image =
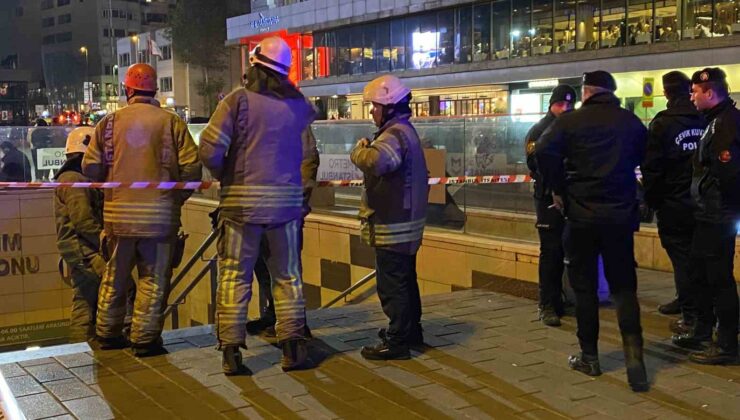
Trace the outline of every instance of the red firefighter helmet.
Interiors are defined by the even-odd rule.
[[[125,86],[136,90],[150,92],[157,92],[157,74],[155,69],[150,65],[143,63],[138,63],[129,67],[127,71],[123,82]]]

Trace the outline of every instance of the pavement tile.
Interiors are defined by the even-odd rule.
[[[43,358],[28,360],[19,362],[20,366],[25,368],[26,367],[46,364],[53,363],[56,361],[52,358],[47,357]]]
[[[27,372],[16,363],[10,363],[6,364],[0,365],[0,372],[5,379],[9,378],[19,376],[27,375]]]
[[[26,370],[40,382],[46,382],[63,379],[71,378],[74,376],[68,369],[55,362],[47,364],[27,367]]]
[[[90,397],[67,401],[64,404],[74,416],[80,419],[89,419],[102,420],[113,419],[116,417],[110,406],[99,396],[92,396]]]
[[[77,353],[79,354],[64,355],[55,357],[56,360],[65,367],[69,368],[92,365],[95,364],[95,359],[91,356],[85,353]]]
[[[393,382],[407,388],[419,387],[431,383],[418,375],[406,371],[400,368],[391,366],[384,366],[375,370],[375,373],[381,376],[385,379]]]
[[[44,387],[31,376],[27,375],[7,378],[6,381],[12,393],[16,398],[45,392]]]
[[[218,344],[218,340],[214,335],[210,334],[206,334],[202,335],[186,337],[183,340],[197,347],[202,348],[213,347]]]
[[[32,420],[68,414],[68,411],[49,394],[45,393],[41,393],[18,398],[17,397],[17,402],[20,408],[27,420]]]
[[[64,401],[83,398],[95,395],[96,394],[92,390],[79,380],[75,378],[71,378],[58,381],[47,382],[43,385],[60,401]]]
[[[90,365],[86,366],[82,366],[68,369],[72,373],[86,384],[88,385],[98,383],[101,377],[111,376],[113,374],[111,372],[98,365]]]

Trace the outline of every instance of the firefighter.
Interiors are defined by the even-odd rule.
[[[409,347],[423,344],[422,328],[420,323],[422,312],[416,270],[416,256],[422,242],[429,191],[427,166],[418,134],[409,121],[411,114],[409,104],[412,92],[396,76],[384,75],[370,82],[363,91],[363,100],[372,103],[371,112],[374,124],[379,128],[372,140],[364,138],[359,140],[351,153],[351,161],[363,172],[365,184],[359,216],[361,220],[361,236],[363,241],[376,249],[377,292],[384,312],[390,321],[388,328],[379,332],[380,342],[376,345],[362,347],[361,354],[364,358],[372,360],[389,360],[408,359],[410,355]]]
[[[303,155],[301,135],[315,118],[315,110],[288,78],[292,58],[289,46],[282,38],[268,37],[261,42],[250,57],[251,66],[247,73],[246,87],[238,88],[221,101],[200,139],[200,158],[212,175],[221,182],[218,247],[220,275],[217,293],[217,331],[219,347],[223,353],[223,372],[228,375],[247,373],[239,348],[245,348],[247,307],[251,298],[252,273],[260,253],[260,243],[264,234],[270,252],[267,261],[275,304],[276,334],[283,353],[280,366],[286,371],[307,367],[308,359],[305,332],[305,305],[303,290],[300,244],[303,209],[303,190],[301,174]]]
[[[526,147],[527,165],[535,181],[534,188],[534,196],[537,219],[536,224],[540,240],[539,273],[539,318],[546,326],[561,326],[560,318],[564,313],[562,294],[562,278],[564,270],[564,252],[562,242],[562,235],[565,222],[562,213],[553,207],[551,192],[546,190],[540,179],[534,154],[536,143],[547,128],[554,122],[556,118],[564,113],[572,111],[576,100],[576,92],[570,85],[559,85],[553,89],[549,102],[548,113],[536,124],[529,131],[526,136]]]
[[[120,348],[126,346],[122,331],[132,268],[137,267],[136,293],[130,336],[131,346],[136,356],[144,357],[163,353],[161,334],[164,320],[163,313],[166,306],[180,220],[181,207],[191,191],[147,189],[107,189],[104,193],[104,228],[111,254],[101,286],[99,297],[97,319],[97,334],[101,349]],[[124,81],[128,106],[106,116],[97,125],[94,138],[85,154],[82,165],[83,173],[95,181],[141,182],[182,181],[196,181],[201,179],[201,166],[198,160],[197,148],[184,121],[174,113],[164,110],[155,98],[157,87],[156,70],[147,64],[138,63],[128,68]]]
[[[104,273],[106,264],[100,252],[100,236],[103,221],[102,208],[103,200],[102,193],[97,189],[65,188],[56,188],[54,198],[54,207],[56,222],[57,244],[61,257],[69,268],[73,292],[73,298],[70,322],[70,338],[72,342],[95,339],[95,321],[100,281]],[[82,173],[82,158],[95,133],[93,127],[79,127],[72,131],[67,138],[65,150],[66,160],[56,176],[56,182],[90,182]]]
[[[737,289],[733,273],[737,223],[740,216],[740,114],[729,94],[729,89],[724,71],[715,67],[696,71],[692,77],[692,100],[697,109],[705,115],[708,125],[701,139],[698,152],[694,157],[694,168],[691,192],[698,205],[691,249],[692,263],[699,274],[699,282],[696,286],[694,292],[698,315],[694,330],[682,336],[674,337],[673,343],[683,347],[703,348],[707,342],[709,347],[690,355],[690,361],[703,364],[730,364],[738,362],[738,329],[739,307]],[[712,331],[716,318],[717,324],[717,339],[712,343]]]

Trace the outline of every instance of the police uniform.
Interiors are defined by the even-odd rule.
[[[221,183],[218,248],[220,273],[217,294],[217,336],[223,354],[223,365],[225,374],[239,374],[246,371],[238,349],[245,346],[247,314],[247,307],[252,295],[252,275],[260,250],[260,244],[263,234],[270,251],[267,264],[272,282],[272,292],[275,303],[276,332],[283,349],[282,369],[287,370],[298,368],[307,361],[307,352],[304,339],[305,319],[300,245],[303,210],[303,189],[301,170],[303,155],[301,135],[315,118],[315,110],[287,78],[291,60],[290,49],[281,38],[270,37],[263,40],[254,56],[260,60],[249,69],[247,87],[237,89],[220,102],[208,125],[201,135],[199,154],[204,165]]]
[[[162,351],[161,334],[172,272],[172,259],[180,221],[181,207],[191,192],[170,190],[120,188],[104,190],[104,228],[112,252],[100,287],[96,330],[103,346],[120,347],[132,269],[137,267],[136,291],[130,337],[132,347],[138,356],[154,355]],[[197,149],[185,123],[178,115],[162,108],[157,100],[136,94],[128,100],[128,106],[106,116],[96,126],[95,137],[86,151],[82,165],[83,173],[96,181],[128,182],[195,181],[201,179],[201,166],[198,160]],[[156,71],[146,64],[138,64],[128,68],[125,85],[132,88],[138,84],[147,87],[146,91],[156,92]]]
[[[639,305],[636,294],[637,282],[634,260],[633,233],[638,225],[638,209],[635,170],[644,157],[647,129],[634,114],[620,107],[619,99],[613,94],[617,85],[610,73],[597,71],[583,74],[584,91],[596,92],[585,99],[581,108],[558,118],[542,136],[535,152],[545,186],[563,199],[566,219],[565,240],[566,257],[571,261],[568,268],[569,276],[576,298],[577,333],[582,354],[571,356],[570,363],[571,368],[593,376],[601,374],[598,362],[598,255],[603,257],[605,274],[617,309],[617,315],[622,335],[629,383],[635,391],[642,391],[648,387],[642,353],[643,344]]]
[[[737,223],[740,216],[740,113],[731,99],[727,97],[715,106],[704,111],[708,125],[701,139],[699,151],[695,156],[692,186],[692,194],[698,205],[696,216],[697,223],[692,242],[692,262],[698,271],[700,281],[695,290],[698,312],[694,341],[711,341],[714,316],[717,320],[717,340],[706,351],[690,355],[694,362],[712,364],[729,363],[738,361],[738,320],[739,314],[737,288],[733,273]],[[695,88],[706,83],[726,83],[726,75],[718,68],[708,68],[695,73],[692,78]]]
[[[669,98],[666,110],[659,112],[650,124],[645,162],[641,166],[646,203],[656,211],[659,238],[672,263],[678,303],[683,319],[683,329],[693,325],[696,317],[696,311],[690,291],[692,279],[690,260],[691,243],[695,224],[694,215],[695,205],[690,192],[693,155],[698,148],[699,141],[706,125],[705,119],[690,101],[690,79],[685,74],[678,72],[671,72],[663,75],[663,84]]]
[[[540,176],[534,154],[536,143],[544,132],[555,120],[557,116],[549,109],[547,114],[536,124],[529,131],[526,136],[526,149],[527,165],[534,180],[534,198],[537,221],[536,221],[540,242],[539,271],[539,303],[542,320],[555,326],[560,324],[556,318],[563,315],[562,286],[562,278],[564,270],[564,253],[562,239],[564,219],[560,211],[552,207],[552,200],[551,191],[545,189]],[[576,99],[576,93],[570,86],[560,85],[554,89],[549,101],[550,105],[563,101],[574,104]]]

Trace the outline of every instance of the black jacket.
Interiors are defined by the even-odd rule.
[[[648,131],[648,140],[645,160],[641,167],[646,201],[651,208],[658,210],[658,217],[662,219],[678,213],[679,217],[692,214],[696,205],[691,196],[691,188],[693,156],[698,148],[699,142],[706,126],[706,120],[687,97],[668,102],[668,109],[657,114],[650,124]]]
[[[589,98],[580,109],[561,116],[543,134],[535,149],[535,154],[544,185],[565,200],[565,214],[570,223],[587,225],[598,224],[630,224],[636,227],[638,222],[638,205],[636,191],[637,184],[635,170],[644,158],[647,130],[640,120],[631,112],[620,107],[619,101],[612,93],[600,93]]]
[[[552,112],[548,112],[540,121],[533,125],[526,135],[526,160],[527,166],[530,171],[530,176],[535,180],[534,189],[534,195],[535,199],[541,200],[547,195],[542,183],[534,153],[537,142],[548,127],[555,121],[556,117]]]
[[[740,113],[732,100],[728,99],[705,113],[707,119],[709,123],[701,140],[699,151],[694,157],[694,168],[691,192],[699,207],[695,217],[699,220],[715,223],[735,222],[740,213]]]

